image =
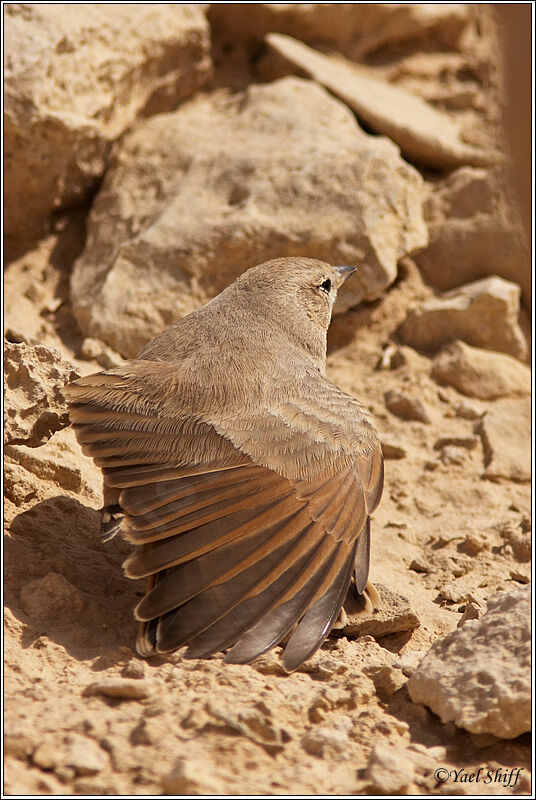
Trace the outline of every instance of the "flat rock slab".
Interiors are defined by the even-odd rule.
[[[171,114],[158,115],[137,126],[125,139],[95,201],[89,220],[87,247],[73,269],[71,288],[72,306],[79,325],[86,335],[104,340],[124,356],[133,357],[154,336],[173,322],[211,299],[249,267],[282,255],[311,255],[334,264],[353,264],[359,269],[343,286],[335,311],[343,311],[365,299],[377,298],[396,277],[399,258],[428,241],[422,213],[424,186],[420,174],[402,160],[394,143],[363,133],[349,110],[315,83],[291,77],[266,85],[254,86],[231,96],[221,91],[198,97]]]
[[[451,722],[475,734],[491,734],[500,738],[511,739],[529,731],[531,727],[531,682],[530,649],[531,594],[530,587],[522,587],[509,593],[501,593],[488,602],[488,611],[480,619],[470,620],[445,637],[435,642],[407,683],[412,701],[428,706],[444,723]]]
[[[336,623],[335,629],[348,636],[359,636],[370,635],[376,638],[390,634],[411,630],[420,626],[420,622],[408,599],[402,595],[380,584],[375,584],[380,596],[380,602],[379,607],[370,612],[359,611],[359,602],[350,592],[344,604],[344,608],[346,615],[346,620],[340,628]]]
[[[527,355],[527,342],[519,324],[520,288],[517,284],[494,276],[471,283],[426,302],[420,306],[409,311],[405,320],[399,327],[398,334],[404,343],[424,352],[434,352],[458,338],[473,346],[501,352],[523,360]]]
[[[422,99],[403,89],[372,76],[351,62],[339,57],[335,58],[327,56],[288,36],[272,33],[267,35],[266,41],[278,54],[327,88],[354,110],[363,122],[378,133],[386,135],[395,142],[408,159],[434,168],[447,169],[464,164],[477,166],[495,163],[500,159],[497,153],[476,148],[463,141],[459,126],[447,115],[439,111]]]
[[[495,402],[482,418],[479,428],[483,443],[485,466],[484,476],[491,479],[503,478],[521,482],[531,480],[531,433],[532,419],[530,398],[522,399],[506,399]]]
[[[472,347],[461,341],[457,341],[443,349],[434,360],[432,368],[432,377],[440,384],[453,386],[459,392],[467,396],[487,400],[513,395],[525,395],[530,393],[531,381],[530,369],[516,359],[504,354]]]

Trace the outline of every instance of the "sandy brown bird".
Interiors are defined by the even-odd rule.
[[[380,444],[365,407],[325,378],[326,337],[337,289],[354,268],[336,267],[314,259],[283,257],[248,270],[217,297],[152,340],[135,359],[123,366],[79,379],[67,388],[71,420],[82,449],[103,470],[105,498],[103,529],[108,538],[120,529],[135,548],[123,567],[130,578],[147,578],[147,592],[134,611],[140,625],[136,649],[143,656],[170,651],[189,643],[188,657],[204,657],[226,649],[228,663],[247,663],[284,640],[283,665],[291,672],[318,649],[338,616],[352,580],[358,595],[375,599],[375,589],[369,582],[370,516],[382,493],[383,463]]]

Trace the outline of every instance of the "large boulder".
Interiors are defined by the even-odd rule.
[[[444,723],[451,722],[475,734],[489,734],[506,739],[515,738],[531,729],[531,593],[529,585],[510,592],[498,595],[488,602],[488,612],[480,619],[467,621],[464,625],[434,643],[407,684],[412,701],[428,706]]]
[[[201,86],[211,72],[210,47],[207,22],[202,11],[193,4],[12,4],[5,7],[5,186],[6,198],[5,230],[12,243],[30,242],[44,232],[50,214],[59,208],[81,202],[103,172],[110,144],[131,126],[136,117],[171,109]]]
[[[359,270],[345,283],[337,309],[343,311],[365,299],[377,298],[396,277],[398,259],[426,242],[427,233],[422,214],[423,182],[419,174],[401,159],[398,148],[387,139],[369,136],[360,129],[350,111],[318,85],[296,78],[286,78],[272,84],[252,87],[231,96],[221,91],[195,98],[173,113],[154,117],[137,126],[124,140],[96,198],[89,220],[87,246],[74,268],[71,286],[72,309],[84,334],[103,339],[126,357],[133,357],[147,341],[178,318],[211,299],[248,267],[275,257],[307,255],[338,264],[355,264]]]

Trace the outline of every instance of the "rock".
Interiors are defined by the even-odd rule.
[[[33,580],[22,587],[20,594],[20,605],[24,612],[33,619],[40,620],[50,620],[52,616],[57,623],[63,616],[70,619],[75,615],[81,615],[85,610],[85,603],[80,591],[60,574],[55,572],[49,572],[44,577]]]
[[[190,795],[215,796],[225,794],[224,788],[207,764],[206,759],[200,758],[196,761],[182,758],[177,761],[173,769],[162,779],[162,794],[174,796],[179,795]]]
[[[92,683],[85,687],[82,693],[84,697],[101,695],[114,698],[126,700],[134,700],[145,699],[154,693],[155,685],[151,679],[134,679],[119,677],[113,677],[111,678],[104,678],[98,681]]]
[[[471,556],[474,556],[486,549],[486,540],[484,536],[478,533],[473,532],[466,535],[463,541],[459,546],[459,549]]]
[[[67,406],[62,394],[62,389],[65,384],[79,377],[78,373],[72,365],[65,360],[57,349],[39,345],[13,344],[4,342],[4,367],[5,393],[4,416],[5,421],[4,440],[7,445],[23,444],[29,447],[38,447],[44,443],[57,431],[69,425]]]
[[[114,796],[120,794],[116,785],[113,781],[87,778],[79,778],[74,782],[73,787],[75,794],[79,796],[94,795],[101,797],[108,796]]]
[[[122,671],[122,676],[126,678],[130,678],[139,680],[145,678],[147,670],[146,663],[140,660],[130,660],[125,666]]]
[[[106,753],[99,747],[97,743],[90,739],[74,733],[70,733],[66,738],[66,747],[65,766],[74,768],[76,775],[93,775],[102,771],[107,765],[108,759]]]
[[[479,166],[498,162],[499,154],[477,148],[463,141],[460,125],[448,115],[438,110],[419,97],[399,87],[373,76],[370,72],[340,57],[327,56],[288,36],[271,33],[266,36],[267,44],[286,60],[332,92],[356,112],[359,119],[375,132],[387,136],[398,145],[406,159],[437,169],[447,169],[464,164]]]
[[[419,399],[411,397],[396,390],[388,390],[385,395],[385,405],[390,412],[403,419],[412,420],[426,423],[430,423],[430,418],[423,404]]]
[[[264,707],[264,712],[257,708],[246,708],[238,711],[234,708],[229,707],[224,704],[209,700],[206,704],[205,709],[210,716],[221,723],[265,748],[269,753],[277,753],[282,749],[285,739],[281,730],[275,726],[271,718],[271,712]]]
[[[408,345],[426,352],[435,352],[445,345],[459,339],[473,346],[502,352],[523,360],[527,357],[527,342],[519,324],[519,308],[520,288],[514,283],[492,276],[464,286],[424,303],[419,307],[410,310],[398,330],[400,338]]]
[[[531,477],[531,441],[530,436],[532,420],[530,398],[525,399],[508,399],[496,401],[487,411],[479,425],[479,432],[482,438],[485,468],[484,476],[491,479],[504,478],[516,481],[529,481]]]
[[[212,3],[209,8],[208,16],[214,36],[219,40],[233,43],[237,40],[261,41],[266,33],[273,31],[289,35],[310,43],[326,46],[344,53],[353,60],[360,60],[386,45],[425,39],[428,48],[432,42],[443,48],[455,49],[460,46],[460,42],[472,19],[465,4],[390,4],[374,3],[360,5],[339,3],[335,4],[248,4],[248,10],[245,14],[238,4],[226,4]]]
[[[69,733],[60,740],[58,736],[46,740],[37,747],[32,757],[32,762],[44,770],[52,770],[60,774],[72,770],[71,774],[83,776],[94,775],[102,771],[108,765],[108,758],[105,752],[93,740],[75,733]]]
[[[407,685],[412,701],[426,705],[446,723],[452,721],[458,726],[476,734],[488,733],[504,739],[514,738],[530,730],[531,716],[530,704],[531,688],[530,645],[531,592],[529,587],[523,587],[508,593],[501,593],[488,601],[488,610],[481,619],[467,622],[461,627],[434,643],[416,671],[410,678]]]
[[[442,350],[434,360],[431,375],[438,383],[452,386],[462,394],[484,400],[489,400],[504,396],[530,394],[530,368],[510,356],[495,352],[490,352],[468,345],[461,341],[456,341]]]
[[[431,568],[429,564],[421,558],[412,559],[412,560],[409,566],[409,569],[415,572],[424,574],[428,574],[431,570]]]
[[[409,630],[419,627],[420,622],[406,597],[391,590],[380,584],[375,584],[380,596],[380,602],[379,607],[370,612],[359,611],[359,601],[354,598],[353,593],[349,593],[344,604],[347,616],[347,621],[341,632],[348,636],[363,636],[368,634],[377,637]]]
[[[86,249],[76,264],[70,285],[74,314],[84,334],[104,340],[124,356],[133,357],[148,340],[175,320],[210,299],[250,266],[280,255],[312,255],[333,263],[353,263],[360,268],[344,285],[337,311],[343,311],[365,299],[376,297],[396,278],[398,259],[427,240],[422,213],[423,179],[401,159],[393,143],[364,134],[348,109],[315,84],[295,78],[287,78],[268,85],[256,85],[230,96],[218,92],[197,98],[170,115],[159,115],[141,124],[125,138],[91,211]]]
[[[452,446],[469,450],[473,450],[478,443],[478,438],[475,436],[462,437],[448,436],[442,436],[434,444],[434,450],[441,450],[445,447]]]
[[[171,109],[201,86],[211,74],[208,27],[202,10],[192,4],[126,5],[94,4],[88,6],[73,4],[11,4],[5,11],[5,191],[10,201],[6,206],[5,225],[7,236],[24,243],[43,234],[50,214],[59,208],[81,203],[104,170],[110,144],[126,131],[137,117]]]
[[[424,650],[416,650],[414,651],[408,651],[398,657],[393,663],[393,667],[401,670],[406,677],[410,677],[415,672],[426,653]]]
[[[301,743],[304,750],[310,754],[319,757],[323,757],[326,752],[343,753],[349,747],[349,733],[352,729],[353,723],[351,718],[342,714],[338,714],[329,716],[329,725],[323,725],[308,732],[302,737]]]
[[[80,457],[74,451],[68,439],[50,442],[39,448],[32,448],[21,445],[20,446],[10,445],[5,447],[5,456],[14,461],[28,473],[42,480],[54,483],[67,490],[77,492],[82,488],[82,472],[80,468]],[[70,434],[74,433],[70,430],[64,432]]]
[[[512,549],[514,557],[518,562],[529,562],[531,559],[531,544],[530,527],[525,531],[522,526],[514,526],[512,523],[508,522],[499,527],[499,531],[501,536]]]
[[[37,491],[34,476],[20,465],[6,460],[4,463],[4,496],[18,507],[22,506],[36,495]]]
[[[531,572],[529,566],[523,567],[515,567],[510,570],[510,576],[513,580],[522,584],[529,584],[531,581]]]
[[[471,405],[465,403],[461,403],[455,407],[455,416],[462,419],[475,420],[480,419],[485,411],[480,411]]]
[[[392,665],[373,665],[375,666],[365,667],[364,672],[373,682],[380,697],[389,697],[399,690],[406,682],[407,678],[402,670]]]
[[[365,771],[365,779],[369,782],[371,792],[383,795],[391,795],[406,794],[415,777],[415,771],[412,761],[407,757],[405,749],[389,743],[377,742],[374,746],[370,754]]]
[[[390,442],[382,441],[382,449],[383,455],[386,460],[396,460],[401,459],[406,457],[407,453],[406,449]]]
[[[479,577],[470,573],[448,581],[440,588],[439,593],[444,599],[451,603],[461,603],[466,601],[471,591],[478,583]]]
[[[122,365],[124,361],[119,354],[99,340],[88,337],[83,340],[80,351],[81,357],[88,360],[95,360],[104,369],[111,369]]]
[[[484,613],[485,609],[476,601],[471,601],[467,603],[467,604],[457,625],[457,628],[459,628],[469,621],[474,620],[480,619]]]
[[[30,737],[23,734],[8,734],[4,733],[4,752],[5,756],[12,756],[23,761],[28,761],[32,754],[36,746]]]
[[[463,448],[452,446],[445,446],[441,451],[440,456],[441,462],[445,465],[462,465],[466,462],[467,451]]]
[[[530,256],[502,182],[496,172],[470,167],[461,167],[435,186],[426,203],[426,216],[430,232],[430,242],[426,248],[416,254],[414,258],[427,281],[442,292],[493,274],[514,282],[522,287],[525,305],[530,302],[531,290]]]

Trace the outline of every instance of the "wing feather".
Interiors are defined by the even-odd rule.
[[[370,552],[369,514],[376,506],[382,491],[383,465],[380,447],[364,408],[316,373],[312,382],[297,385],[295,397],[278,403],[267,397],[256,407],[233,406],[233,397],[217,416],[207,397],[197,395],[182,373],[180,364],[135,361],[118,369],[79,379],[67,389],[72,424],[81,446],[102,470],[104,482],[125,535],[136,547],[123,566],[130,577],[147,577],[147,592],[135,610],[140,623],[137,646],[142,655],[169,651],[189,643],[188,657],[199,657],[231,647],[225,660],[245,664],[291,635],[282,658],[286,669],[293,670],[322,644],[341,608],[353,572],[357,593],[366,591]]]

